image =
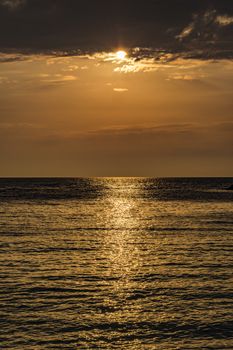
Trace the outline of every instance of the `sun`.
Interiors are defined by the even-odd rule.
[[[118,60],[124,60],[126,58],[127,54],[125,51],[121,50],[120,50],[116,52],[116,56]]]

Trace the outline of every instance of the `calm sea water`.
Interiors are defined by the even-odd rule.
[[[157,350],[190,349],[233,349],[233,191],[225,190],[233,183],[233,179],[182,179],[114,178],[87,179],[0,179],[0,285],[0,349],[36,350],[49,349],[115,349],[130,350],[153,349]]]

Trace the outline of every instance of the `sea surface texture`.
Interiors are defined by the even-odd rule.
[[[142,178],[82,178],[78,179],[0,179],[0,349],[22,350],[67,349],[171,350],[180,349],[233,349],[233,192],[226,189],[233,184],[233,179],[164,179]]]

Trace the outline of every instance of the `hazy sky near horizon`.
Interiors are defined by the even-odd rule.
[[[89,2],[57,0],[0,0],[0,176],[233,176],[233,45],[232,41],[233,27],[233,5],[226,1],[191,1],[177,0],[171,1],[149,0],[140,5],[128,0],[111,3],[103,0]]]

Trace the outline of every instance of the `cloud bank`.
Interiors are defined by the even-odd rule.
[[[91,54],[104,51],[110,52],[120,47],[125,47],[138,59],[152,58],[159,60],[161,56],[168,55],[173,58],[179,56],[186,58],[213,59],[233,59],[233,2],[228,0],[162,0],[148,0],[144,2],[136,2],[132,0],[120,0],[116,2],[104,0],[92,1],[68,0],[0,0],[0,52],[46,53],[51,52],[56,54],[79,55],[85,53]]]

